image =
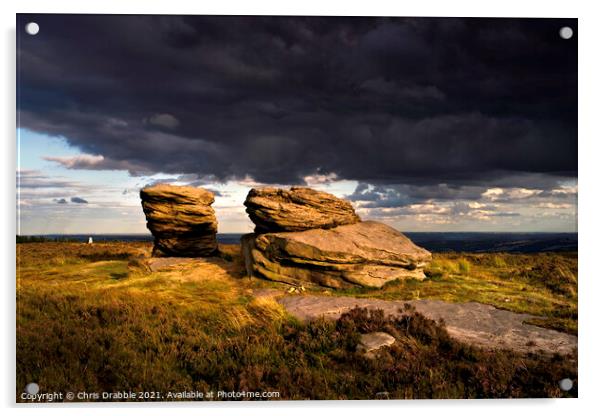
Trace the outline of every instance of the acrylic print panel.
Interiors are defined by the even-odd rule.
[[[25,402],[160,401],[577,397],[577,19],[366,17],[184,16],[21,14],[17,16],[18,195],[16,401]]]

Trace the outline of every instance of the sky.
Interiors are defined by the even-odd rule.
[[[17,16],[17,135],[18,143],[17,200],[18,234],[147,233],[139,198],[139,188],[161,182],[203,187],[215,192],[219,232],[249,232],[253,227],[244,210],[244,198],[251,187],[305,185],[349,199],[362,219],[382,221],[403,231],[530,231],[577,232],[577,19],[516,19],[196,16],[24,15]],[[575,35],[570,40],[559,37],[559,28],[570,25]],[[25,33],[24,26],[34,20],[41,30],[34,36]]]

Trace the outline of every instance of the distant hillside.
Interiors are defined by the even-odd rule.
[[[548,252],[577,251],[578,247],[578,233],[477,233],[473,232],[441,233],[429,233],[409,232],[405,234],[417,244],[434,252],[456,251],[469,252],[508,252],[525,253]]]
[[[406,232],[405,234],[417,244],[433,252],[445,252],[449,251],[468,252],[504,252],[527,253],[578,251],[578,233],[506,233],[452,232]],[[76,234],[64,235],[54,234],[35,236],[17,236],[17,243],[44,242],[87,242],[91,235],[94,242],[111,241],[152,241],[153,237],[149,234]],[[218,241],[222,244],[239,244],[242,234],[236,233],[222,233],[217,235]]]

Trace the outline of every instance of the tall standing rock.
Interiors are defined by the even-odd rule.
[[[143,208],[147,221],[147,227],[154,236],[154,243],[153,256],[162,257],[199,257],[213,255],[217,249],[217,220],[213,209],[211,205],[214,201],[214,196],[211,192],[201,188],[163,184],[144,188],[140,192]]]
[[[276,188],[267,188],[251,189],[245,201],[246,211],[256,226],[255,233],[294,231],[300,231],[319,228],[326,229],[348,224],[353,224],[360,221],[350,202],[338,198],[330,194],[303,187],[293,187],[289,190]]]

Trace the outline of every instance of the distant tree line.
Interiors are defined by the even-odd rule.
[[[60,237],[34,236],[24,236],[16,235],[16,243],[31,243],[54,242],[80,242],[76,238]]]

